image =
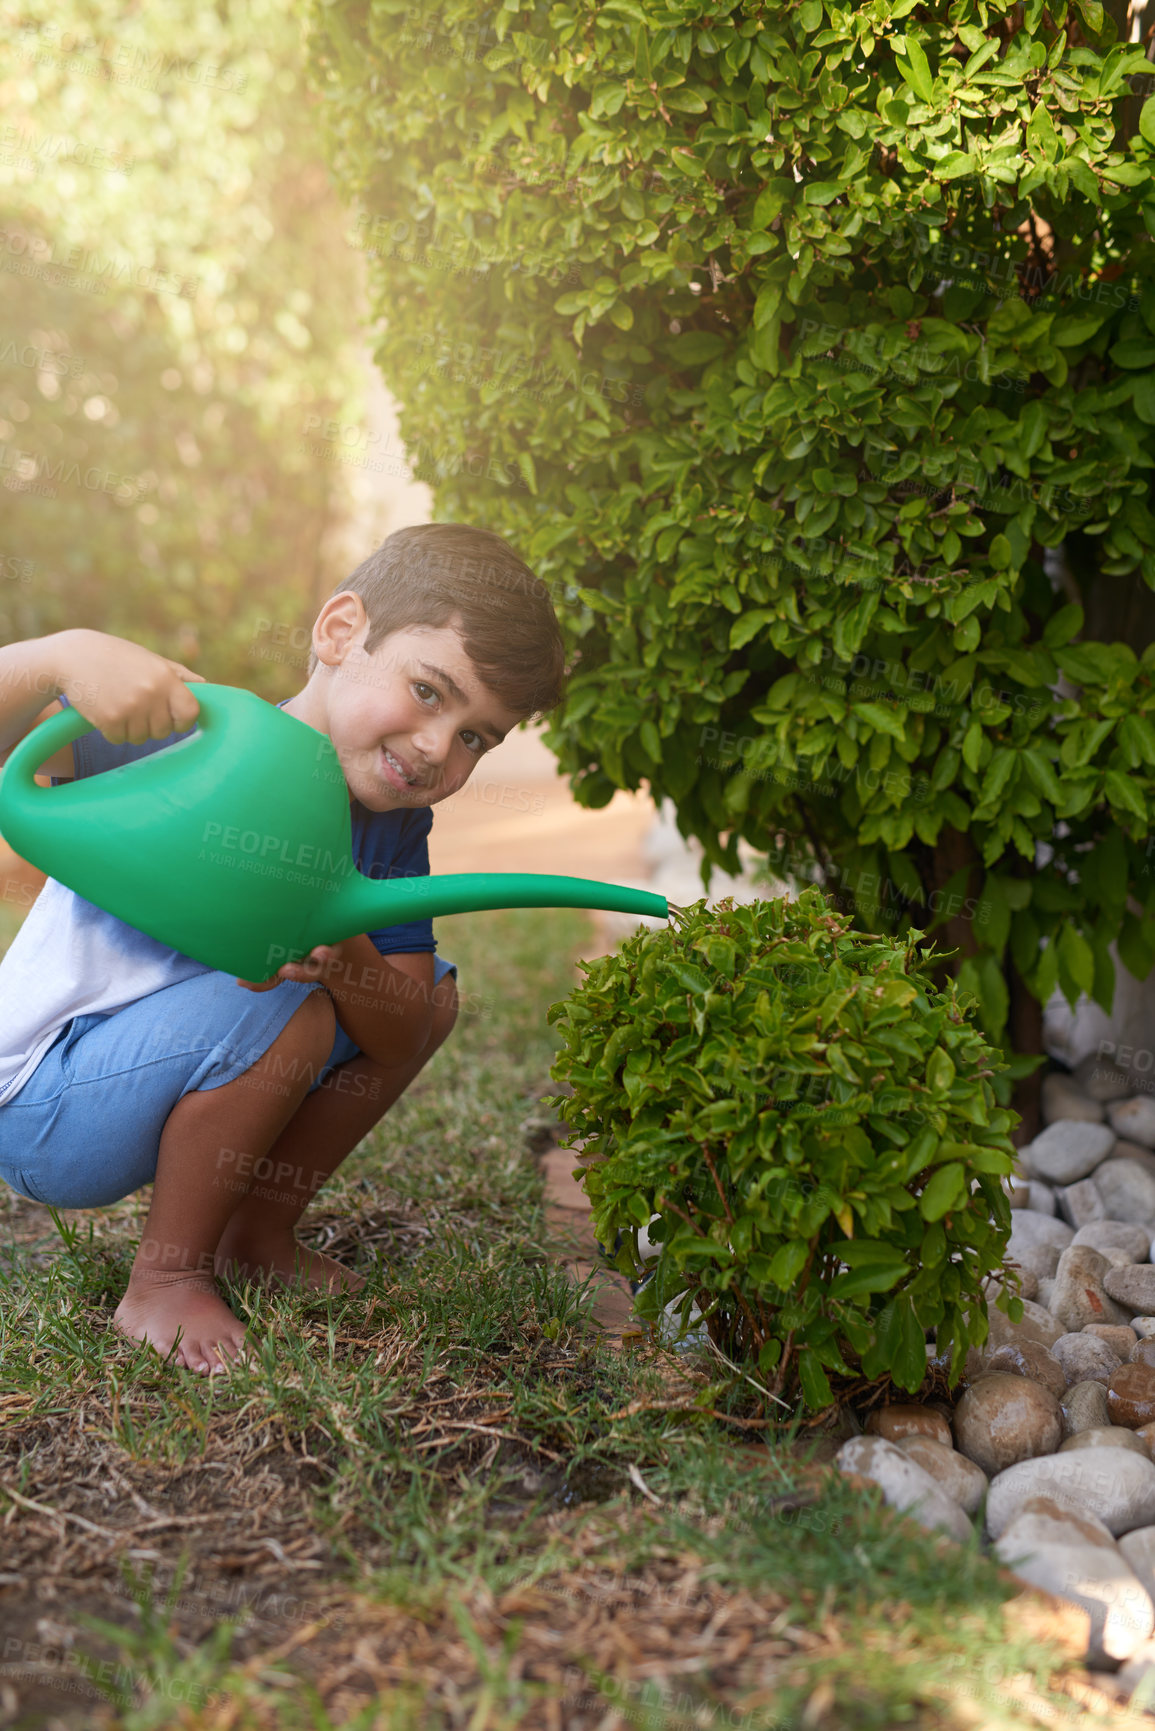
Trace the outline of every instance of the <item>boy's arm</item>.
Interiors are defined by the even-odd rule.
[[[0,756],[5,756],[62,693],[113,743],[142,742],[193,726],[199,707],[186,682],[204,677],[137,644],[88,628],[76,628],[0,647]]]
[[[283,979],[323,983],[333,999],[338,1023],[365,1055],[387,1065],[399,1065],[415,1057],[427,1043],[432,1028],[433,952],[401,952],[383,956],[365,933],[331,946],[318,946],[301,962],[281,965],[272,981],[262,983],[238,982],[252,989],[267,989]]]
[[[57,669],[56,637],[48,637],[9,644],[0,651],[0,757],[4,757],[29,730],[45,708],[58,697],[62,687]]]

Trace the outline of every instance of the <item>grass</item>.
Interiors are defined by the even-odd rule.
[[[168,1369],[109,1329],[148,1198],[58,1218],[7,1193],[0,1204],[15,1257],[0,1292],[1,1725],[235,1731],[461,1727],[463,1731],[611,1727],[944,1727],[1119,1723],[1119,1713],[1071,1698],[1073,1667],[1008,1601],[1012,1590],[977,1546],[938,1543],[822,1467],[798,1436],[750,1431],[695,1410],[695,1402],[738,1418],[749,1411],[740,1382],[656,1348],[619,1352],[602,1339],[582,1295],[550,1254],[535,1159],[555,1042],[543,1013],[569,986],[590,926],[579,912],[473,914],[437,923],[471,1009],[424,1075],[320,1197],[310,1216],[310,1239],[365,1269],[369,1285],[353,1299],[231,1290],[262,1350],[226,1382]]]

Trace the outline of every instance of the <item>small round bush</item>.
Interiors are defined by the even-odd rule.
[[[934,1328],[955,1382],[969,1346],[985,1341],[988,1323],[982,1282],[1002,1267],[1012,1216],[1002,1180],[1013,1168],[1012,1111],[999,1107],[991,1079],[1004,1065],[973,1022],[973,998],[931,982],[916,931],[899,940],[852,931],[814,887],[796,899],[676,910],[665,929],[638,932],[615,953],[582,965],[588,977],[548,1014],[564,1040],[551,1074],[574,1091],[552,1101],[584,1147],[584,1179],[599,1240],[608,1248],[623,1233],[617,1267],[635,1272],[641,1226],[660,1247],[655,1274],[639,1291],[638,1310],[652,1321],[672,1302],[685,1319],[696,1302],[716,1346],[767,1380],[770,1393],[821,1409],[834,1399],[826,1372],[892,1380],[913,1393],[926,1378],[926,1332]],[[1018,1315],[1019,1300],[1008,1291],[1001,1303]]]

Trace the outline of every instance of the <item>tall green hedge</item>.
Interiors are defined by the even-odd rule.
[[[443,518],[477,521],[509,536],[556,591],[580,665],[549,740],[586,805],[648,782],[717,864],[735,865],[739,837],[825,882],[861,925],[897,936],[914,923],[960,950],[959,983],[976,992],[988,1035],[1037,1052],[1041,1003],[1058,986],[1111,1003],[1110,941],[1140,976],[1155,958],[1155,898],[1146,842],[1155,791],[1155,540],[1148,479],[1155,457],[1154,104],[1144,48],[1117,40],[1125,9],[960,0],[704,4],[699,0],[576,0],[488,9],[474,1],[314,0],[312,58],[334,166],[371,265],[378,359]]]

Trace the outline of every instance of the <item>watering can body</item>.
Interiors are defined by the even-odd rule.
[[[253,980],[267,979],[282,962],[299,960],[318,944],[335,944],[357,933],[441,914],[496,907],[579,906],[667,917],[663,896],[583,879],[519,873],[371,880],[353,862],[349,792],[336,751],[327,736],[242,688],[197,684],[199,711],[194,731],[171,746],[116,769],[54,788],[39,787],[33,778],[39,763],[93,726],[74,706],[39,724],[14,748],[0,777],[0,833],[17,854],[107,912],[208,967]]]

